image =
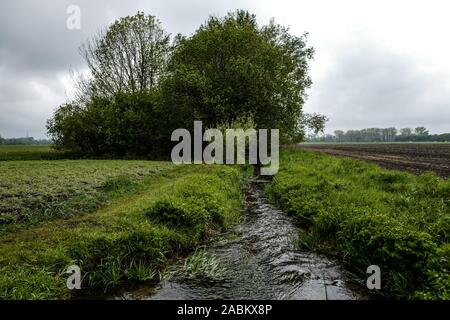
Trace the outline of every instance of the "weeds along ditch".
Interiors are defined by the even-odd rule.
[[[82,295],[96,289],[105,290],[127,281],[152,281],[174,259],[182,257],[205,241],[210,235],[238,222],[240,218],[240,209],[242,202],[242,190],[247,172],[236,167],[222,166],[192,165],[188,166],[177,166],[172,170],[161,170],[143,182],[137,191],[111,200],[108,204],[89,213],[79,213],[68,218],[58,219],[4,234],[0,238],[0,299],[66,299],[72,297],[70,290],[65,286],[68,275],[64,273],[68,265],[78,265],[82,271]]]
[[[240,223],[208,241],[204,248],[200,248],[187,258],[174,263],[161,276],[161,281],[156,284],[134,283],[128,287],[124,286],[106,296],[107,299],[154,300],[239,300],[245,299],[268,300],[324,300],[329,299],[334,300],[365,299],[367,295],[350,281],[350,276],[335,259],[329,259],[324,255],[298,248],[295,241],[300,231],[295,224],[295,219],[289,216],[269,203],[264,195],[263,188],[269,181],[260,177],[254,177],[248,180],[245,190],[245,201],[242,212],[242,218]]]
[[[309,231],[300,233],[299,244],[305,248],[328,252],[333,252],[343,259],[348,268],[363,278],[367,278],[366,269],[369,265],[377,265],[381,268],[382,286],[386,294],[392,297],[430,299],[450,299],[450,246],[449,242],[450,220],[450,181],[438,177],[432,173],[415,175],[400,171],[383,169],[375,165],[356,160],[345,159],[301,150],[287,149],[282,153],[280,170],[266,190],[268,197],[287,213],[293,215]]]

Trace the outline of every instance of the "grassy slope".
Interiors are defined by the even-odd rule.
[[[305,151],[287,149],[282,154],[280,171],[266,191],[270,197],[289,213],[297,217],[311,232],[300,235],[300,243],[307,247],[328,250],[333,249],[362,277],[366,277],[365,272],[368,266],[374,264],[379,265],[381,269],[383,287],[388,293],[402,297],[450,299],[450,246],[449,242],[450,220],[450,181],[440,179],[432,174],[417,176],[399,171],[382,169],[372,164],[359,161],[334,157]]]
[[[9,234],[0,237],[0,299],[62,299],[71,297],[65,283],[67,275],[62,272],[71,264],[80,265],[83,277],[82,288],[108,287],[126,280],[147,280],[152,278],[168,263],[168,259],[187,252],[203,241],[210,232],[236,222],[239,218],[239,209],[242,201],[240,189],[243,184],[243,173],[236,168],[221,166],[181,166],[175,170],[163,172],[146,181],[137,194],[116,199],[108,206],[91,213],[81,214],[71,218],[54,220],[35,227]]]

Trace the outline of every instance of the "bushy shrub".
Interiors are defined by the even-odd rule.
[[[166,262],[167,258],[166,253],[173,255],[177,254],[185,246],[187,246],[187,239],[169,229],[146,228],[120,233],[113,233],[109,236],[99,237],[95,235],[86,238],[82,242],[68,248],[68,254],[74,261],[78,261],[80,267],[86,275],[85,283],[91,287],[114,285],[125,279],[134,278],[128,274],[136,271],[136,267],[140,265],[141,272],[145,266],[148,273],[162,267]]]
[[[157,107],[157,94],[153,91],[133,93],[116,93],[112,98],[94,98],[85,105],[71,104],[66,104],[58,108],[54,115],[47,123],[48,132],[58,150],[69,151],[80,155],[124,157],[161,157],[170,153],[170,133],[173,128],[163,121],[166,117]]]
[[[234,183],[238,182],[242,185],[242,181],[236,181],[236,177],[233,171],[228,168],[221,168],[223,174],[229,173],[231,176],[221,178],[220,176],[196,175],[177,184],[174,187],[173,193],[156,202],[146,213],[146,216],[153,221],[164,224],[170,227],[178,228],[188,232],[192,232],[197,236],[202,236],[212,225],[221,226],[228,223],[233,214],[230,211],[229,204],[230,198],[238,202],[241,196],[235,190]]]
[[[184,228],[190,229],[196,227],[203,229],[205,228],[207,222],[211,220],[211,214],[206,210],[204,206],[200,204],[196,201],[192,201],[192,199],[178,199],[166,199],[159,201],[147,212],[147,216],[157,222],[161,222],[171,227]]]

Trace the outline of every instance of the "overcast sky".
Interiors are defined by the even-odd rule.
[[[309,42],[316,50],[316,56],[311,65],[312,87],[304,110],[325,114],[330,118],[326,131],[388,126],[405,127],[426,126],[433,133],[450,132],[450,18],[450,2],[433,0],[413,1],[360,1],[330,0],[284,1],[250,0],[246,1],[224,0],[129,0],[125,1],[109,0],[82,1],[78,0],[0,0],[0,135],[5,137],[30,135],[39,138],[45,137],[45,123],[57,106],[65,102],[70,91],[70,69],[84,71],[85,66],[78,53],[78,47],[88,38],[120,17],[142,11],[156,16],[170,33],[189,35],[211,14],[222,15],[239,8],[246,9],[256,14],[260,24],[266,24],[273,16],[278,23],[291,27],[291,32],[298,35],[309,32]],[[68,5],[78,5],[81,10],[81,29],[69,30],[66,26]]]

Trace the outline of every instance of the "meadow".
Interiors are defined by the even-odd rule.
[[[0,235],[10,230],[14,230],[24,225],[35,224],[53,218],[76,215],[78,213],[92,210],[109,201],[115,196],[135,190],[146,179],[161,171],[173,169],[173,165],[167,162],[134,161],[124,160],[68,160],[34,161],[0,161]]]
[[[335,255],[341,260],[362,279],[366,278],[366,268],[370,265],[377,265],[381,268],[384,293],[392,297],[430,299],[450,299],[450,246],[449,242],[450,222],[450,181],[440,178],[432,173],[416,175],[401,171],[384,169],[370,163],[346,158],[342,158],[296,149],[287,149],[282,153],[280,170],[266,191],[269,197],[286,212],[296,217],[300,223],[307,231],[300,234],[299,243],[303,248],[327,252]]]
[[[185,256],[212,235],[239,222],[245,172],[238,167],[210,166],[176,166],[169,162],[161,162],[134,160],[20,160],[0,162],[0,299],[66,299],[74,296],[66,286],[67,276],[64,272],[69,265],[76,264],[83,270],[83,295],[97,289],[104,290],[128,281],[155,281],[171,260]],[[36,158],[28,147],[7,148],[32,159]],[[37,147],[36,152],[50,152]]]
[[[43,145],[0,145],[0,161],[13,160],[49,160],[67,158],[69,155],[59,152],[55,151],[51,146]]]

